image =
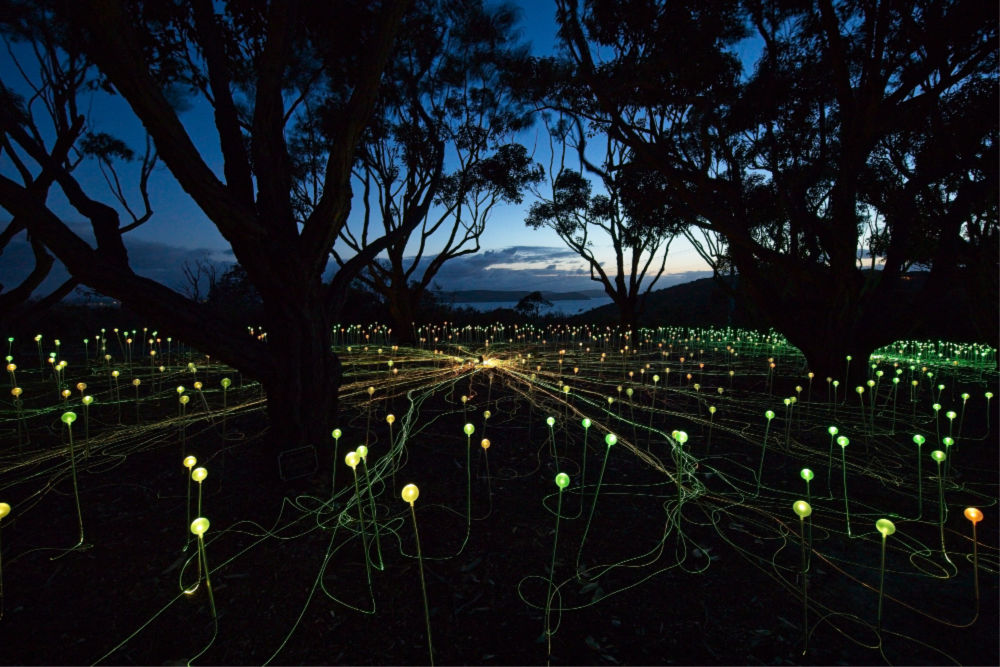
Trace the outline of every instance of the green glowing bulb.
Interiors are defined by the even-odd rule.
[[[210,523],[208,519],[203,517],[197,517],[191,524],[190,529],[192,533],[200,537],[202,537],[209,527]]]
[[[812,511],[811,505],[807,502],[803,500],[799,500],[794,502],[792,507],[794,512],[802,519],[809,517],[811,515]]]
[[[230,378],[226,377],[227,378],[222,378],[220,382],[221,386],[225,389],[227,389],[231,386],[231,382],[232,382]]]
[[[936,412],[939,412],[942,406],[938,403],[936,403],[932,405],[932,409]]]
[[[918,434],[913,436],[913,441],[918,447],[925,443],[926,440],[924,436]]]
[[[833,436],[837,435],[838,431],[838,427],[836,426],[829,426],[828,429],[828,433],[832,436]]]
[[[984,395],[987,400],[989,400],[993,398],[993,393],[991,392],[986,392],[985,395]]]
[[[353,469],[357,469],[356,468],[360,461],[360,456],[354,451],[348,453],[345,457],[345,463]]]
[[[846,358],[847,361],[851,361],[852,359],[852,355],[847,355]]]
[[[68,411],[62,414],[61,419],[65,424],[69,425],[73,423],[77,418],[76,412]]]
[[[414,484],[410,483],[410,484],[405,485],[401,491],[401,496],[403,500],[407,502],[412,506],[419,496],[419,488]]]
[[[550,428],[554,426],[555,422],[555,418],[551,416],[546,419],[546,423]]]
[[[966,401],[970,398],[970,394],[966,392],[961,394],[961,398],[963,399],[963,402]]]
[[[717,410],[715,406],[709,406],[708,411],[712,414],[714,415],[716,411]]]
[[[569,484],[570,480],[569,476],[565,473],[560,472],[555,478],[555,483],[561,490],[566,488]]]
[[[946,447],[950,447],[954,444],[954,440],[951,436],[946,436],[942,440]]]
[[[191,473],[191,477],[193,481],[200,483],[204,481],[207,477],[208,471],[203,467],[199,467],[194,469]]]
[[[590,419],[588,418],[583,418],[581,422],[583,428],[588,429],[589,429],[592,423]]]
[[[893,534],[896,530],[893,522],[886,518],[882,518],[876,521],[876,529],[882,534],[883,538]]]
[[[474,432],[474,428],[473,424],[469,423],[467,423],[463,428],[464,432],[467,436],[471,436]]]
[[[949,420],[953,420],[957,417],[957,413],[953,411],[947,411],[946,416]]]
[[[859,395],[864,393],[864,387],[862,386],[858,386],[856,387],[856,391]]]
[[[767,410],[765,413],[765,417],[769,420],[771,420],[775,417],[775,413],[771,410]]]
[[[81,401],[83,405],[88,406],[93,403],[93,397],[89,395],[87,395],[82,397]]]
[[[941,463],[946,459],[946,455],[943,451],[939,450],[935,450],[931,452],[931,456],[936,462]]]
[[[800,472],[800,477],[807,482],[812,480],[814,477],[814,473],[811,469],[807,468],[803,468]]]
[[[792,402],[791,398],[785,398],[784,400],[783,398],[783,403],[786,407],[790,406]]]
[[[356,451],[357,455],[364,461],[366,461],[368,450],[367,446],[361,444]]]
[[[846,447],[849,443],[849,439],[845,436],[839,436],[836,440],[837,444],[841,446],[842,448]]]
[[[617,437],[612,433],[608,433],[605,437],[605,441],[608,447],[613,446],[617,441]]]
[[[653,382],[657,384],[660,378],[658,374],[654,374],[653,377]]]
[[[689,438],[687,433],[683,431],[674,431],[672,434],[674,438],[679,444],[683,444],[687,442]]]
[[[338,428],[334,428],[331,434],[334,439],[337,440],[342,436],[342,431]]]

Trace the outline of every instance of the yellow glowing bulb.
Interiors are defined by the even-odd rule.
[[[484,450],[488,450],[491,444],[489,439],[483,438],[481,442],[481,446]]]
[[[189,403],[190,397],[186,395],[182,395],[181,397],[180,395],[179,401],[182,405],[186,405]]]
[[[0,502],[0,519],[1,519],[8,515],[11,511],[11,507],[8,503],[4,502]]]
[[[198,467],[193,470],[191,474],[191,478],[196,482],[200,483],[204,481],[207,477],[208,472],[206,468],[202,467]]]
[[[191,455],[185,457],[183,461],[183,466],[190,470],[197,464],[197,460],[195,456]]]
[[[81,401],[83,405],[88,406],[93,403],[93,397],[89,395],[87,395],[82,397]]]
[[[16,371],[17,366],[13,363],[9,363],[6,368],[9,372],[13,372]]]
[[[134,387],[139,387],[141,383],[141,380],[138,378],[134,378],[136,379],[133,379],[132,383]]]
[[[81,392],[85,391],[87,387],[87,384],[83,382],[79,382],[76,386],[76,389]]]
[[[204,534],[209,529],[210,523],[208,519],[203,517],[197,517],[191,524],[190,528],[191,532],[201,538]]]
[[[881,533],[884,538],[895,533],[896,529],[893,522],[886,518],[882,518],[876,521],[876,529]]]
[[[386,421],[389,425],[393,424],[395,420],[395,416],[392,414],[388,414],[386,417]]]
[[[201,381],[196,381],[193,385],[196,390],[201,390],[203,385]]]
[[[357,469],[356,468],[360,461],[360,457],[357,452],[353,451],[348,453],[345,457],[345,463],[353,469]]]
[[[367,446],[361,444],[356,450],[357,455],[364,461],[366,461],[368,450]]]
[[[70,390],[66,389],[64,389],[61,393],[61,395],[64,399],[69,397],[71,394]]]
[[[410,483],[403,487],[401,494],[402,499],[412,505],[416,501],[419,496],[419,488],[414,484]]]

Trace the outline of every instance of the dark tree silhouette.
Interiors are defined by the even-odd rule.
[[[534,291],[521,298],[515,306],[515,310],[521,315],[526,318],[537,317],[542,307],[552,307],[552,302],[545,298],[540,291]]]
[[[361,148],[355,175],[363,187],[364,217],[357,232],[349,226],[340,231],[344,248],[357,253],[367,246],[373,236],[392,236],[384,255],[372,261],[359,278],[386,301],[397,341],[413,343],[417,305],[445,262],[479,250],[479,240],[495,207],[499,203],[521,203],[526,185],[542,178],[541,167],[533,162],[524,147],[512,141],[513,134],[530,124],[530,114],[512,86],[511,71],[518,71],[527,51],[518,41],[515,9],[510,6],[488,7],[479,1],[447,0],[440,2],[417,2],[427,8],[403,24],[399,39],[399,54],[386,74],[395,94],[383,96]],[[413,230],[405,234],[393,233],[401,229]]]
[[[322,279],[334,243],[347,221],[352,199],[351,171],[358,146],[379,96],[382,74],[391,58],[395,35],[408,5],[406,1],[318,3],[295,1],[264,3],[193,1],[188,3],[134,2],[130,0],[3,2],[4,29],[30,36],[43,27],[51,32],[62,50],[81,54],[96,85],[123,98],[151,137],[162,162],[228,242],[262,301],[267,342],[248,335],[243,323],[231,321],[163,285],[132,272],[121,236],[124,226],[115,209],[86,191],[65,166],[65,143],[77,143],[82,115],[71,115],[52,148],[30,132],[30,109],[5,110],[3,132],[23,163],[20,182],[0,175],[0,204],[64,263],[74,278],[122,301],[127,307],[208,354],[263,382],[272,428],[258,465],[276,482],[274,454],[298,445],[316,445],[323,458],[336,410],[342,367],[330,348],[332,323],[350,280],[392,240],[376,237],[327,282]],[[289,131],[308,105],[322,106],[328,144],[320,184],[322,193],[307,212],[294,208],[292,192],[298,174],[288,142]],[[188,93],[199,96],[189,113],[210,110],[222,155],[222,174],[216,174],[183,123],[178,107]],[[53,180],[79,215],[90,222],[97,238],[95,248],[76,235],[39,194]]]
[[[550,129],[550,138],[558,139],[559,147],[552,143],[551,192],[539,193],[539,200],[530,207],[526,223],[531,228],[546,227],[556,232],[565,244],[587,262],[591,279],[599,283],[618,309],[623,332],[635,332],[645,299],[664,272],[671,242],[685,227],[684,221],[676,218],[676,212],[665,205],[642,211],[625,197],[634,189],[627,181],[631,173],[626,168],[631,158],[631,149],[605,134],[599,164],[594,164],[588,156],[588,144],[581,124],[562,121]],[[567,147],[579,158],[580,169],[574,171],[566,167]],[[613,255],[612,264],[608,267],[596,248],[609,244]],[[602,186],[603,192],[595,193],[588,175]]]
[[[639,179],[638,198],[680,201],[689,206],[699,225],[724,236],[741,285],[771,322],[804,352],[813,370],[821,375],[842,376],[847,354],[864,361],[876,347],[903,336],[934,309],[925,300],[964,287],[960,275],[983,271],[996,276],[996,208],[997,8],[994,2],[923,0],[912,3],[818,0],[796,3],[756,0],[741,3],[629,2],[558,0],[558,16],[573,78],[558,89],[565,104],[634,150],[636,169],[657,175],[655,179]],[[916,256],[931,266],[931,276],[915,302],[900,289],[904,269]],[[744,77],[737,53],[749,34],[762,46],[754,67]],[[880,271],[864,272],[858,257],[872,236],[884,262]],[[866,364],[855,362],[851,369],[863,374]],[[873,235],[864,233],[877,215]]]

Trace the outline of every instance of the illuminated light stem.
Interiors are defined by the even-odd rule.
[[[891,521],[887,519],[881,519],[876,522],[876,527],[882,536],[881,547],[880,577],[878,606],[877,615],[877,631],[881,636],[882,617],[884,593],[884,583],[886,552],[886,545],[887,537],[895,532],[895,527]]]
[[[369,497],[372,516],[373,530],[375,537],[376,548],[379,561],[377,567],[380,571],[384,571],[384,564],[380,544],[380,538],[378,525],[376,517],[376,508],[373,495],[366,458],[362,458],[362,463],[365,473],[365,479]]]
[[[802,636],[803,647],[802,648],[802,655],[806,655],[808,648],[808,590],[807,586],[808,564],[808,557],[805,526],[805,518],[800,516],[801,571],[801,588],[803,603]]]
[[[2,558],[2,543],[0,543],[0,620],[2,620],[4,615],[4,598],[3,581]],[[6,503],[0,503],[0,522],[10,511],[10,505]],[[0,537],[2,537],[2,524],[0,524]],[[977,585],[977,601],[978,599],[978,583]]]
[[[849,506],[846,477],[846,447],[842,446],[841,448],[842,458],[842,481],[844,496],[845,517],[848,537],[851,537]]]
[[[75,504],[77,512],[79,535],[79,539],[77,543],[58,556],[52,558],[51,560],[59,558],[69,552],[80,548],[84,546],[84,531],[81,505],[79,495],[76,465],[75,464],[75,452],[72,431],[72,423],[76,417],[75,413],[67,412],[62,417],[63,422],[66,423],[69,437],[69,449],[71,469],[71,475],[73,487]]]
[[[217,619],[217,613],[210,579],[210,575],[203,535],[198,535],[198,543],[199,567],[203,573],[211,611],[213,619]]]
[[[762,449],[757,478],[757,486],[755,496],[759,496],[761,487],[763,467],[766,451],[766,447],[771,419],[768,417],[762,444]]]
[[[366,572],[369,583],[371,582],[370,561],[369,550],[365,525],[362,507],[363,503],[356,471],[356,466],[352,466],[353,475],[356,494],[355,496],[357,501],[361,535],[363,544],[364,558],[366,568]]]
[[[418,566],[424,606],[426,631],[430,665],[433,667],[434,663],[434,653],[433,649],[429,611],[429,606],[427,593],[419,534],[415,513],[415,508],[413,502],[410,502],[411,515],[417,551]]]
[[[947,514],[946,506],[944,497],[943,486],[943,478],[941,472],[940,462],[938,459],[937,464],[938,479],[939,495],[939,528],[942,554],[944,558],[949,564],[953,564],[948,555],[946,548],[944,526]]]
[[[589,532],[596,507],[600,489],[611,449],[609,445],[606,450],[591,506],[587,523],[577,553],[575,567],[578,580],[580,577],[580,560]],[[583,494],[581,489],[581,495]]]
[[[551,661],[551,640],[554,633],[550,627],[550,623],[551,605],[553,596],[554,578],[554,570],[556,558],[563,491],[564,487],[562,483],[557,482],[559,489],[557,499],[556,521],[551,562],[549,572],[548,580],[549,584],[546,598],[544,618],[545,620],[545,634],[547,642],[547,658]],[[561,474],[556,479],[564,479],[565,475]]]

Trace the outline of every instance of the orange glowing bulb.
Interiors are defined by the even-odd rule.
[[[963,513],[966,518],[975,525],[977,523],[983,519],[983,515],[981,511],[974,507],[969,507],[965,509]]]

